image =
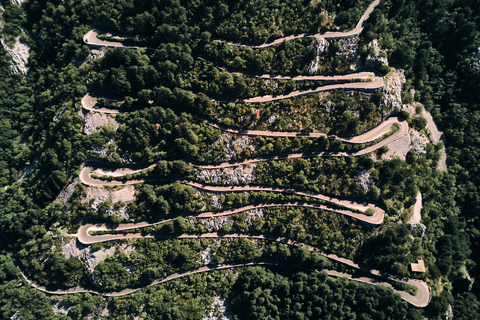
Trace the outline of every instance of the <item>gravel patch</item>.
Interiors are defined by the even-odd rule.
[[[109,190],[104,187],[87,187],[87,194],[84,200],[89,202],[95,199],[95,202],[104,202],[110,198],[114,203],[121,200],[125,202],[132,201],[136,199],[135,194],[135,186],[124,186],[120,189]]]
[[[128,255],[135,250],[135,246],[131,246],[126,244],[115,245],[109,248],[103,248],[97,251],[93,251],[92,246],[85,246],[77,242],[76,239],[72,239],[70,242],[66,243],[62,241],[62,251],[67,259],[72,256],[78,258],[84,262],[88,270],[93,274],[94,269],[99,263],[115,253],[118,247],[122,253],[123,252]]]
[[[233,320],[233,317],[229,314],[228,309],[228,302],[226,299],[219,296],[215,296],[214,301],[210,307],[208,314],[207,312],[208,310],[205,311],[207,315],[200,320]]]
[[[430,133],[430,137],[433,143],[443,142],[444,146],[441,151],[442,151],[442,155],[438,163],[438,169],[442,171],[447,171],[447,163],[446,165],[447,158],[445,146],[446,142],[446,140],[443,132],[439,130],[433,119],[433,118],[430,113],[423,108],[422,109],[422,115],[426,120],[427,118],[427,124],[426,128]]]
[[[420,223],[421,217],[422,201],[422,196],[420,192],[419,192],[416,198],[416,202],[414,206],[412,218],[411,216],[410,220],[406,223],[413,225]]]
[[[210,169],[198,170],[196,174],[196,178],[203,182],[209,182],[216,185],[244,185],[252,183],[256,177],[256,164],[251,164],[247,165],[241,165],[234,167],[225,168],[219,169]]]

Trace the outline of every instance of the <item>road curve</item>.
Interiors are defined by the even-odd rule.
[[[256,97],[252,98],[231,100],[223,100],[211,99],[215,102],[226,103],[230,102],[241,103],[261,103],[291,98],[302,95],[323,92],[336,90],[357,91],[361,91],[372,92],[384,86],[385,82],[383,77],[375,76],[373,81],[367,82],[357,82],[341,84],[335,84],[322,86],[312,89],[300,90],[294,91],[288,94],[284,95],[279,95],[275,96],[269,95]]]
[[[296,39],[309,37],[318,39],[322,38],[327,39],[331,39],[350,38],[359,35],[363,30],[366,21],[375,8],[380,2],[380,0],[375,0],[367,9],[360,19],[355,28],[349,31],[343,32],[329,32],[313,34],[307,33],[292,35],[285,37],[277,39],[271,42],[258,45],[252,45],[246,44],[239,42],[216,40],[214,41],[220,42],[224,42],[230,45],[246,47],[255,48],[253,49],[263,48],[280,44],[284,41],[287,41]]]
[[[98,39],[98,31],[96,30],[91,30],[85,34],[83,38],[84,43],[85,43],[90,46],[103,47],[120,47],[127,48],[148,49],[155,50],[156,48],[157,47],[149,46],[142,46],[128,45],[121,43],[123,42],[118,42],[102,40]]]
[[[82,108],[93,112],[98,112],[108,114],[116,114],[120,113],[120,111],[116,109],[102,108],[94,108],[95,104],[93,101],[93,97],[88,93],[81,99]]]

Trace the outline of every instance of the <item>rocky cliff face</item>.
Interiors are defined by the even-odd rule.
[[[2,45],[11,57],[12,66],[10,67],[11,71],[15,73],[20,72],[27,75],[28,69],[27,65],[30,49],[30,47],[19,40],[19,37],[17,37],[16,42],[13,48],[10,48],[2,38],[0,41]]]
[[[406,81],[405,75],[403,70],[397,70],[392,68],[390,73],[385,77],[385,85],[382,89],[384,96],[381,102],[381,106],[391,110],[396,109],[402,109],[402,101],[401,96],[402,88]]]

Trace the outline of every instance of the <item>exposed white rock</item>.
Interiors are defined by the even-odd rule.
[[[234,140],[231,134],[227,133],[223,133],[213,144],[214,147],[222,143],[225,143],[225,157],[218,160],[223,162],[237,159],[237,153],[240,153],[247,149],[252,152],[255,151],[255,145],[253,144],[248,136],[241,136]]]
[[[93,273],[95,268],[99,263],[115,253],[118,247],[121,251],[128,255],[135,250],[135,246],[124,244],[116,245],[109,248],[103,248],[97,251],[93,251],[92,246],[85,246],[79,243],[77,243],[76,239],[72,239],[70,242],[66,243],[62,241],[62,252],[68,260],[71,256],[76,257],[83,261],[90,272]]]
[[[106,125],[110,123],[114,124],[117,129],[119,125],[115,118],[115,114],[106,114],[95,112],[90,112],[82,109],[77,114],[85,120],[85,121],[83,130],[85,134],[89,135],[97,131],[99,127]]]
[[[203,219],[202,218],[201,222],[208,230],[209,232],[213,231],[217,231],[221,228],[226,225],[234,224],[234,220],[232,216],[218,216],[220,217],[215,217]]]
[[[220,242],[221,241],[216,241],[200,252],[201,256],[197,262],[200,262],[204,264],[205,265],[209,265],[213,261],[212,252],[212,248],[215,246],[219,246]]]
[[[358,47],[359,38],[360,37],[356,36],[355,37],[345,38],[339,39],[337,40],[340,46],[340,48],[338,52],[338,54],[347,55],[351,55],[356,56]]]
[[[245,221],[245,223],[247,226],[251,226],[252,225],[254,220],[259,218],[263,218],[263,210],[259,208],[255,209],[253,209],[246,212],[247,213]]]
[[[471,66],[472,69],[478,72],[477,73],[480,77],[480,47],[477,47],[476,52],[472,54],[475,59]]]
[[[412,146],[411,150],[413,150],[417,156],[419,156],[426,153],[426,149],[425,151],[426,146],[429,142],[428,138],[423,136],[418,132],[415,130],[411,130],[410,134],[411,138],[411,142]]]
[[[266,123],[271,124],[272,124],[277,120],[278,116],[276,114],[272,114],[267,120]]]
[[[382,89],[384,96],[380,104],[382,106],[392,110],[396,108],[401,109],[402,107],[402,101],[401,96],[402,88],[406,80],[404,73],[404,70],[400,69],[398,70],[391,67],[391,71],[385,78],[385,85]]]
[[[355,177],[359,180],[360,184],[360,185],[366,194],[370,189],[370,187],[374,185],[374,181],[370,174],[370,171],[364,169]]]
[[[214,301],[210,307],[210,310],[208,314],[200,320],[233,320],[233,317],[229,314],[228,309],[228,302],[226,299],[219,296],[215,296]],[[208,311],[207,309],[206,312]]]
[[[255,180],[256,176],[256,164],[249,164],[245,165],[240,165],[235,167],[231,167],[219,169],[210,169],[198,170],[196,173],[196,178],[203,182],[208,181],[213,184],[220,185],[227,185],[236,184],[245,185],[251,183]]]
[[[134,186],[126,186],[121,189],[117,190],[109,190],[103,187],[87,187],[87,194],[83,202],[89,202],[92,209],[96,212],[100,211],[101,204],[108,200],[108,199],[112,199],[113,205],[106,210],[105,212],[101,212],[102,214],[106,214],[110,216],[115,215],[121,218],[126,221],[130,221],[131,219],[129,213],[128,208],[126,204],[115,210],[115,203],[119,201],[126,202],[135,200],[135,190]]]
[[[367,45],[374,48],[375,50],[375,54],[369,54],[366,59],[365,62],[365,68],[370,69],[377,69],[383,65],[389,65],[388,60],[387,58],[380,55],[381,49],[378,44],[378,43],[377,39],[374,39]]]
[[[319,56],[321,55],[328,50],[329,44],[330,43],[323,38],[319,38],[321,39],[315,39],[313,44],[316,49],[317,53],[316,57],[311,61],[308,67],[308,71],[310,75],[314,74],[318,70]]]
[[[21,320],[21,317],[16,313],[9,319],[12,320]]]
[[[209,203],[213,208],[217,209],[221,209],[222,207],[222,202],[220,198],[222,196],[218,193],[203,191],[204,190],[201,191],[197,189],[196,193],[197,197],[204,199],[208,197],[210,199],[210,203]],[[202,209],[203,211],[206,207],[206,204]]]
[[[9,69],[14,73],[20,72],[27,75],[28,70],[27,66],[29,55],[30,47],[26,44],[22,43],[19,39],[21,38],[17,36],[16,42],[13,48],[11,48],[5,43],[3,39],[0,39],[1,42],[6,51],[10,54],[12,63],[13,64]]]
[[[55,314],[58,314],[67,315],[71,307],[71,305],[69,302],[62,300],[61,300],[58,302],[53,304],[53,310]]]
[[[20,5],[26,0],[11,0],[12,3]]]
[[[449,303],[449,305],[448,309],[445,314],[444,319],[447,320],[453,319],[453,315],[454,316],[452,307]]]
[[[426,152],[425,148],[428,142],[428,138],[423,136],[415,130],[411,129],[410,133],[386,145],[389,149],[386,153],[382,155],[382,159],[386,160],[391,159],[397,157],[405,161],[407,153],[411,150],[414,150],[417,156],[422,154]]]
[[[413,234],[419,237],[423,237],[425,235],[426,227],[425,225],[421,223],[417,223],[417,224],[412,225],[412,234]]]
[[[57,199],[59,201],[65,206],[68,201],[72,195],[78,182],[78,178],[76,178],[63,189],[58,196]]]

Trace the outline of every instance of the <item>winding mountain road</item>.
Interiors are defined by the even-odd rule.
[[[430,299],[430,291],[428,285],[421,280],[402,278],[356,263],[351,260],[324,252],[312,246],[285,238],[268,235],[238,234],[220,234],[216,232],[201,234],[158,235],[137,233],[90,235],[91,231],[110,231],[129,230],[148,227],[174,220],[166,219],[153,223],[143,222],[114,225],[106,224],[85,224],[80,227],[76,235],[78,240],[86,245],[95,243],[122,239],[159,237],[181,239],[201,239],[210,238],[225,239],[242,238],[273,241],[297,247],[304,247],[325,257],[373,275],[408,284],[418,288],[418,294],[414,296],[406,292],[393,289],[407,302],[417,307],[426,307]],[[321,209],[343,214],[374,225],[384,223],[385,211],[373,203],[333,198],[320,194],[290,189],[253,186],[210,186],[190,181],[182,182],[196,188],[212,192],[239,192],[254,191],[279,192],[311,197],[363,212],[368,209],[373,209],[374,215],[370,216],[345,209],[335,209],[322,204],[303,202],[263,203],[220,212],[205,212],[189,217],[206,218],[224,216],[257,208],[283,206],[307,207]],[[400,128],[397,132],[372,146],[351,154],[326,152],[295,154],[249,159],[241,162],[212,165],[193,165],[203,169],[217,169],[264,161],[317,156],[358,156],[372,152],[407,134],[409,130],[408,124],[396,118],[390,118],[375,128],[361,135],[349,139],[322,133],[277,132],[251,130],[237,130],[228,128],[206,121],[204,123],[230,133],[250,136],[330,138],[357,144],[375,141],[388,132],[394,123],[398,123]],[[265,74],[258,75],[231,71],[207,60],[203,59],[223,70],[236,74],[267,79],[302,81],[307,80],[332,81],[343,81],[359,79],[370,81],[326,85],[313,89],[292,92],[286,95],[266,96],[234,100],[238,103],[259,103],[291,98],[300,95],[340,89],[345,90],[354,90],[373,91],[385,85],[384,78],[371,72],[364,72],[334,76],[301,76],[293,77]],[[22,274],[36,289],[52,294],[62,294],[86,292],[108,296],[122,296],[138,291],[145,287],[162,283],[191,274],[256,265],[278,265],[282,263],[260,261],[247,263],[236,263],[205,266],[176,273],[161,279],[156,280],[146,286],[107,292],[79,287],[63,290],[50,290],[30,281]],[[375,0],[365,12],[354,29],[346,32],[330,32],[314,34],[307,33],[280,38],[272,42],[259,45],[250,45],[239,43],[222,41],[231,45],[261,48],[276,45],[284,41],[307,37],[329,39],[354,37],[362,32],[366,21],[381,0]],[[92,186],[133,184],[157,180],[152,178],[123,181],[106,181],[90,177],[93,170],[98,174],[117,177],[141,172],[156,166],[152,165],[147,168],[134,169],[126,168],[111,170],[103,168],[84,167],[80,174],[81,183]],[[152,46],[133,46],[119,42],[99,40],[97,30],[90,30],[83,38],[85,43],[92,46],[149,49],[157,49]],[[371,284],[392,287],[389,283],[366,277],[358,277],[332,270],[324,270],[327,274],[337,277],[345,277],[352,280]],[[105,113],[119,113],[119,111],[105,108],[95,109],[92,97],[88,94],[81,100],[84,109]]]
[[[294,137],[317,138],[324,137],[329,139],[340,140],[340,141],[355,144],[361,144],[374,141],[380,138],[390,130],[391,126],[396,123],[402,127],[402,122],[396,117],[391,117],[376,127],[360,135],[352,137],[346,138],[335,135],[331,135],[324,133],[315,133],[293,132],[266,131],[256,130],[248,130],[234,129],[227,127],[202,119],[202,122],[208,125],[228,133],[250,136],[255,137],[259,136],[264,137]],[[406,128],[401,129],[402,133],[406,129],[408,134],[408,123]]]
[[[336,152],[338,153],[328,152],[306,153],[299,153],[250,159],[238,162],[229,162],[213,165],[206,165],[190,164],[193,166],[202,169],[218,169],[260,162],[298,158],[304,158],[324,156],[360,156],[374,151],[408,134],[410,129],[406,121],[399,121],[398,118],[393,118],[390,122],[386,121],[379,126],[366,133],[356,137],[346,140],[347,142],[358,143],[368,142],[385,134],[393,123],[399,123],[400,129],[393,134],[379,142],[371,146],[354,153]],[[159,180],[154,178],[142,179],[137,179],[125,181],[105,181],[100,179],[92,178],[90,174],[94,168],[90,166],[85,166],[80,173],[80,179],[84,184],[93,186],[112,185],[127,185]],[[105,175],[113,177],[123,176],[127,174],[135,174],[155,167],[155,164],[150,166],[138,169],[125,168],[107,169],[103,169],[99,168],[95,169],[98,175]]]
[[[270,95],[260,96],[252,98],[229,100],[211,99],[215,102],[227,103],[231,102],[240,103],[261,103],[280,100],[287,99],[302,95],[336,90],[357,91],[373,92],[380,88],[384,86],[385,82],[383,77],[375,76],[372,81],[368,82],[356,82],[340,84],[336,84],[320,86],[314,89],[298,90],[292,92],[288,94],[282,95],[278,95],[274,96]],[[342,76],[334,76],[336,80],[340,80]]]
[[[424,282],[420,280],[414,279],[403,278],[383,272],[338,256],[334,254],[330,254],[323,251],[310,245],[281,237],[260,234],[258,235],[233,233],[234,234],[222,234],[215,232],[201,234],[188,234],[157,236],[157,237],[181,239],[203,239],[208,238],[231,239],[240,238],[262,240],[273,241],[297,247],[305,247],[311,252],[315,252],[327,258],[371,274],[377,276],[412,285],[418,289],[417,295],[413,296],[403,291],[395,291],[401,295],[402,299],[418,307],[425,307],[428,303],[430,299],[430,291],[428,285]],[[94,236],[89,236],[87,232],[97,230],[109,230],[106,225],[88,225],[78,234],[80,242],[80,237],[85,237],[91,241],[93,237],[98,237],[98,242],[109,241],[104,238],[110,236],[111,240],[146,237],[154,237],[153,235],[131,234]],[[174,274],[163,279],[152,282],[152,285],[168,281],[183,276],[195,273],[217,270],[225,266],[224,268],[232,268],[232,265],[221,265],[218,267],[203,267],[196,269]],[[332,271],[332,275],[349,278],[355,280],[368,283],[385,285],[385,283],[369,278],[361,278],[358,280],[351,275],[334,271]],[[141,289],[139,287],[134,289],[127,289],[105,295],[125,295]],[[235,266],[253,265],[255,263],[249,264],[240,264]],[[130,229],[132,224],[129,224]]]
[[[207,120],[198,118],[199,120],[208,125],[228,133],[236,134],[255,137],[259,136],[266,137],[294,137],[317,138],[324,137],[330,139],[341,140],[339,141],[355,144],[367,143],[378,139],[386,133],[394,123],[398,123],[401,127],[406,126],[406,128],[401,128],[402,133],[406,129],[408,134],[408,124],[402,122],[396,117],[391,117],[374,128],[360,135],[346,138],[335,135],[331,135],[324,133],[287,132],[277,131],[246,130],[229,128],[212,122]],[[97,112],[109,114],[116,114],[121,112],[113,109],[101,108],[95,109],[92,95],[88,93],[81,99],[82,107],[87,110]]]
[[[258,191],[284,193],[292,194],[309,197],[336,204],[348,208],[364,212],[369,208],[373,210],[374,214],[370,216],[348,210],[336,209],[325,209],[346,215],[370,224],[377,225],[383,223],[385,214],[384,210],[375,204],[365,201],[339,199],[317,193],[286,188],[254,186],[212,186],[190,181],[181,181],[185,184],[201,190],[212,192],[239,192]],[[80,173],[80,180],[83,184],[91,186],[105,186],[133,184],[147,182],[147,179],[129,180],[124,182],[115,180],[107,181],[91,177],[92,170],[96,170],[92,167],[84,167]],[[155,179],[151,179],[150,181],[155,181]],[[138,225],[133,228],[140,227]],[[147,226],[147,224],[141,226]]]
[[[306,33],[289,36],[277,39],[272,42],[259,45],[249,45],[236,42],[232,42],[221,40],[214,40],[218,42],[224,42],[231,45],[255,48],[263,48],[275,45],[287,41],[295,39],[308,37],[330,39],[348,38],[356,36],[362,32],[366,21],[375,8],[380,2],[380,0],[375,0],[367,9],[360,19],[355,28],[349,31],[343,32],[329,32],[313,34]],[[157,48],[153,46],[142,46],[128,45],[120,42],[101,40],[98,37],[99,32],[96,30],[91,30],[84,35],[83,40],[87,45],[101,47],[121,47],[128,48],[149,49],[154,50]]]
[[[148,284],[141,287],[130,288],[114,291],[115,290],[108,291],[106,290],[102,291],[80,287],[75,287],[67,289],[49,289],[32,281],[24,274],[22,270],[18,268],[24,279],[32,286],[38,290],[50,294],[59,295],[81,293],[89,293],[112,297],[116,297],[128,295],[148,287],[164,283],[176,279],[194,274],[243,267],[263,265],[271,265],[278,266],[283,264],[279,262],[255,261],[257,262],[245,262],[237,263],[233,262],[228,264],[209,265],[172,274],[164,278],[155,280]],[[400,291],[393,288],[391,284],[379,281],[373,278],[361,277],[356,277],[352,275],[331,270],[314,270],[318,272],[323,271],[331,276],[338,277],[344,277],[350,280],[376,285],[380,285],[391,288],[396,293],[400,294],[401,298],[407,302],[417,307],[425,307],[428,303],[430,299],[430,291],[427,284],[420,280],[406,279],[402,282],[412,285],[418,289],[417,295],[413,296],[404,291]]]
[[[142,235],[141,233],[119,234],[90,235],[90,232],[95,231],[117,231],[130,230],[144,228],[166,223],[175,220],[175,218],[170,218],[151,223],[146,222],[130,223],[124,223],[116,225],[108,223],[91,223],[83,224],[78,230],[76,236],[79,241],[86,245],[90,244],[115,240],[119,240],[127,238],[143,238],[145,237],[152,238],[156,236],[152,235]],[[180,217],[189,218],[195,218],[206,219],[226,216],[254,209],[274,207],[305,207],[324,210],[356,217],[362,218],[367,216],[360,214],[356,214],[348,210],[345,210],[332,208],[322,204],[296,201],[298,202],[261,203],[218,212],[205,212],[195,215],[183,215]],[[378,217],[373,216],[367,218],[372,218],[370,223],[377,224]]]
[[[279,80],[308,81],[339,81],[358,80],[356,79],[365,80],[373,80],[376,76],[375,72],[358,72],[341,75],[327,76],[321,75],[299,76],[290,76],[267,74],[258,74],[250,73],[246,72],[236,71],[212,61],[203,57],[198,57],[198,59],[206,62],[210,64],[223,71],[236,75],[241,75],[247,77],[260,78],[264,79]]]
[[[329,32],[313,34],[307,33],[292,35],[285,37],[277,39],[271,42],[258,45],[245,44],[240,42],[227,41],[221,40],[216,40],[214,41],[226,43],[230,45],[246,47],[254,48],[255,49],[268,47],[280,44],[284,41],[288,41],[296,39],[309,37],[319,39],[321,38],[326,39],[331,39],[350,38],[359,35],[363,31],[365,23],[368,19],[375,8],[380,2],[380,0],[375,0],[367,9],[360,19],[355,28],[349,31],[343,32]]]

